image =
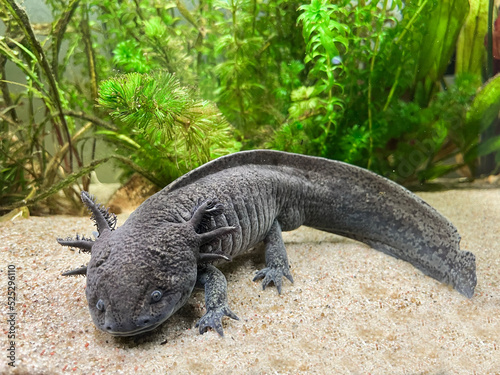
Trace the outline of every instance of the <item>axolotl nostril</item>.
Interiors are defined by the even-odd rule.
[[[152,330],[160,325],[185,304],[196,285],[205,289],[206,313],[197,324],[201,333],[211,328],[223,335],[221,319],[225,316],[238,319],[228,306],[226,278],[212,263],[223,260],[229,261],[263,241],[265,245],[266,267],[256,273],[254,280],[262,279],[263,288],[273,283],[281,293],[283,276],[293,282],[281,233],[304,225],[361,241],[380,251],[409,262],[427,275],[452,286],[467,297],[472,298],[476,284],[475,258],[472,253],[459,250],[460,237],[455,227],[443,216],[417,196],[399,185],[370,171],[341,162],[321,158],[268,150],[243,151],[216,159],[184,175],[144,202],[121,227],[116,228],[116,218],[86,192],[82,192],[82,200],[92,213],[98,232],[97,239],[82,238],[58,240],[61,245],[76,247],[92,253],[89,265],[63,275],[87,274],[86,296],[93,321],[99,329],[117,336],[131,336]]]

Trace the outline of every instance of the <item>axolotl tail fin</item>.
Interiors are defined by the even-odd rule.
[[[457,256],[455,261],[456,267],[452,271],[453,279],[452,284],[455,288],[459,292],[469,298],[472,298],[477,283],[476,270],[475,255],[468,251],[461,251]]]
[[[367,244],[373,248],[396,258],[401,259],[410,263],[426,275],[446,284],[450,285],[459,292],[468,298],[472,298],[477,282],[475,256],[472,252],[458,250],[453,259],[449,259],[449,261],[443,262],[437,259],[428,259],[433,263],[434,267],[429,267],[428,263],[423,262],[414,258],[410,257],[387,244],[376,241],[371,241],[350,235],[348,237],[359,240]],[[440,266],[436,267],[437,263]]]

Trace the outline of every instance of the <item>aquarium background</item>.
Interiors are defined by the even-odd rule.
[[[497,118],[500,107],[500,77],[496,75],[500,59],[500,26],[494,1],[441,0],[361,2],[315,0],[308,2],[290,0],[164,1],[61,0],[29,1],[0,0],[0,51],[1,89],[0,110],[0,211],[5,212],[27,206],[35,213],[80,210],[79,192],[89,187],[92,171],[100,182],[124,182],[136,173],[160,187],[213,158],[240,150],[264,148],[294,152],[340,160],[369,169],[405,185],[415,187],[445,176],[470,180],[499,172],[500,129]]]

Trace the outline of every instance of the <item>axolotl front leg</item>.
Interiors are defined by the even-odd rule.
[[[199,332],[202,334],[206,332],[208,328],[215,329],[223,337],[223,330],[221,321],[223,316],[227,316],[238,321],[240,319],[229,309],[227,298],[227,282],[223,273],[214,266],[210,265],[202,265],[198,267],[197,287],[203,287],[205,291],[206,314],[197,322],[196,327],[199,327]]]
[[[236,320],[240,319],[229,309],[227,298],[227,282],[225,277],[222,272],[212,265],[200,265],[198,268],[197,287],[202,287],[205,291],[205,301],[207,312],[198,322],[196,326],[202,334],[210,328],[214,329],[223,337],[222,317],[227,316]],[[277,220],[275,220],[268,234],[264,240],[265,247],[266,267],[258,272],[253,280],[263,279],[262,285],[264,290],[272,281],[276,287],[281,294],[282,278],[285,277],[293,283],[293,279],[289,269],[289,265],[285,247],[282,237],[281,228]]]

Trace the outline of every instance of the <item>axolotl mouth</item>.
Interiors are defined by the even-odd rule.
[[[114,336],[133,336],[154,330],[165,322],[183,304],[181,292],[168,295],[162,298],[160,291],[155,291],[151,294],[158,300],[156,305],[157,309],[148,308],[149,312],[143,312],[136,318],[130,315],[130,309],[124,313],[121,308],[120,311],[113,311],[113,305],[100,298],[94,306],[89,306],[91,315],[95,324],[98,329]]]
[[[107,329],[100,329],[105,332],[112,335],[112,336],[121,337],[127,337],[139,335],[144,333],[149,332],[155,329],[164,323],[168,318],[169,317],[165,317],[164,319],[155,324],[144,327],[138,327],[137,329],[129,331],[114,331]]]

